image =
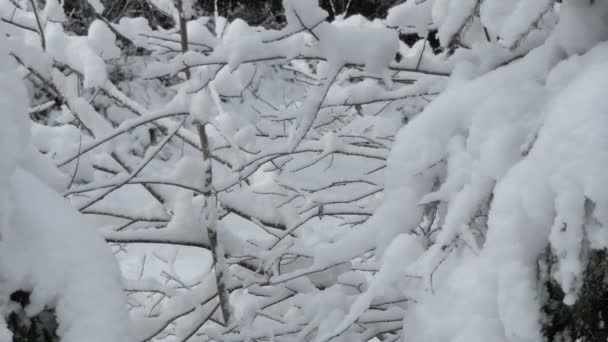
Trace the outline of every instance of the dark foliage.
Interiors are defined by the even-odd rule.
[[[18,303],[18,309],[9,315],[7,321],[7,325],[13,334],[13,342],[58,342],[59,339],[56,333],[57,325],[58,327],[54,310],[50,309],[46,309],[33,317],[26,317],[25,309],[30,302],[30,293],[28,292],[19,290],[10,295],[12,301]]]
[[[588,265],[584,274],[583,285],[577,301],[574,305],[568,306],[563,303],[564,293],[558,284],[552,280],[546,281],[545,286],[548,297],[543,309],[547,317],[543,330],[548,341],[558,341],[565,336],[573,341],[578,340],[588,342],[604,342],[608,340],[608,327],[605,321],[608,316],[608,288],[605,283],[608,275],[608,255],[605,250],[591,252]]]

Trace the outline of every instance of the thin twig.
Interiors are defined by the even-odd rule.
[[[46,41],[44,31],[41,22],[34,0],[30,0],[30,5],[31,3],[32,8],[38,28],[39,35],[40,37],[42,50],[45,52],[46,50]]]

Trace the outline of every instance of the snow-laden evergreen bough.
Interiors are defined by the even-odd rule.
[[[401,271],[421,278],[402,289],[417,300],[404,311],[404,341],[537,341],[562,337],[592,341],[601,340],[602,312],[576,318],[584,309],[578,301],[590,273],[605,272],[600,264],[587,264],[591,256],[605,249],[606,201],[606,152],[608,136],[603,128],[607,123],[603,76],[607,72],[608,5],[604,2],[566,1],[561,5],[545,1],[500,2],[487,0],[477,4],[481,18],[474,18],[476,24],[490,22],[496,28],[484,27],[486,40],[510,47],[522,44],[513,41],[527,37],[532,41],[545,37],[540,45],[518,60],[480,76],[478,68],[466,62],[459,65],[453,73],[452,84],[415,119],[399,132],[388,162],[385,201],[370,222],[378,216],[378,224],[398,221],[401,229],[394,234],[414,234],[418,243],[429,247]],[[441,31],[451,27],[449,9],[439,25],[440,37],[468,37],[473,50],[488,59],[488,42],[474,40],[475,32]],[[530,14],[545,21],[546,25],[536,32],[530,28]],[[420,235],[427,223],[436,233]],[[491,16],[500,12],[504,22],[499,25]],[[547,293],[547,283],[557,283],[551,293]],[[592,300],[601,298],[602,292],[591,292]],[[555,331],[555,324],[563,324],[564,331]],[[392,239],[389,250],[402,239]],[[573,318],[566,317],[568,309],[573,311]],[[565,308],[561,313],[556,310],[559,305]],[[391,262],[385,253],[384,264]]]
[[[1,153],[17,161],[1,169],[35,187],[31,172],[61,192],[103,235],[121,263],[134,340],[183,341],[367,341],[374,338],[391,341],[536,341],[566,333],[583,338],[575,328],[554,326],[547,303],[573,308],[584,298],[587,261],[605,247],[606,200],[603,196],[606,144],[602,90],[608,10],[600,1],[500,0],[409,0],[391,9],[386,19],[370,21],[357,15],[330,21],[314,0],[284,0],[286,26],[275,31],[218,16],[194,17],[191,1],[152,1],[176,23],[174,28],[151,27],[144,18],[124,18],[111,22],[104,18],[104,4],[95,0],[89,4],[96,14],[84,37],[65,31],[70,19],[58,1],[48,0],[41,9],[28,2],[1,1],[0,26],[13,42],[6,57],[28,81],[32,145],[19,155],[13,147]],[[96,303],[53,292],[63,282],[38,291],[30,279],[7,288],[29,287],[35,299],[32,314],[55,297],[58,317],[81,311],[64,309],[60,298],[74,299],[68,303],[119,310],[119,300]],[[426,36],[435,29],[445,52],[436,55],[424,39],[409,47],[398,40],[399,34]],[[117,286],[111,275],[91,269],[87,280],[107,290]],[[39,243],[68,252],[60,238]],[[12,143],[28,136],[10,128],[6,135]],[[12,213],[13,198],[2,196],[2,212]],[[31,255],[15,246],[6,250],[13,255]],[[83,244],[79,256],[98,249]],[[103,331],[126,339],[125,330]],[[31,196],[45,201],[47,189]]]
[[[0,291],[0,306],[2,314],[0,318],[0,340],[11,342],[13,333],[6,325],[5,319],[13,310],[18,315],[34,316],[46,309],[52,309],[59,324],[56,333],[62,341],[130,341],[128,319],[118,264],[101,236],[95,233],[92,224],[82,217],[57,191],[59,177],[55,167],[30,144],[30,124],[27,118],[28,94],[20,75],[16,72],[17,64],[5,49],[0,55],[0,105],[3,121],[0,127],[0,152],[2,159],[0,178]],[[30,293],[25,310],[12,300],[12,294],[21,291]],[[1,37],[0,44],[7,50],[20,49],[20,42],[14,39]],[[19,323],[10,327],[29,326],[28,319],[21,317]],[[32,333],[28,338],[46,338],[31,329]]]

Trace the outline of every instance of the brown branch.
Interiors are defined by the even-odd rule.
[[[188,50],[188,33],[187,26],[183,10],[183,4],[182,0],[176,0],[179,17],[180,38],[182,53],[186,53]],[[185,72],[187,80],[191,78],[191,74],[189,69],[186,69]]]
[[[231,311],[229,299],[229,294],[225,280],[226,262],[225,250],[218,245],[217,218],[217,195],[212,193],[212,164],[208,136],[206,132],[206,124],[197,123],[197,128],[202,151],[202,157],[205,164],[204,177],[203,193],[205,197],[205,212],[207,227],[207,232],[210,244],[210,249],[212,254],[221,311],[225,324],[228,325],[231,320]]]

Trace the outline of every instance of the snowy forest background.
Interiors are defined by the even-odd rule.
[[[608,258],[608,0],[247,0],[0,0],[0,341],[37,342],[311,341],[460,342],[607,341]]]

